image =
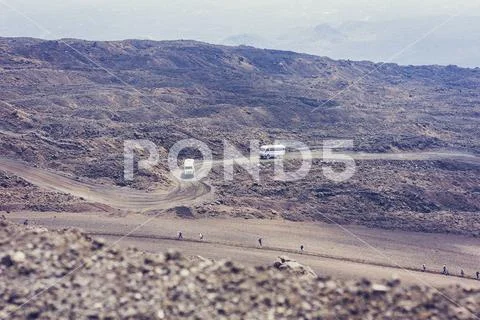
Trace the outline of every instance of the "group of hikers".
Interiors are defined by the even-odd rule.
[[[443,265],[442,272],[442,274],[446,275],[450,275],[446,265]],[[183,233],[179,230],[177,237],[178,241],[183,239]],[[259,247],[262,248],[263,246],[263,240],[262,238],[258,238],[257,242],[258,242]],[[480,281],[480,271],[476,271],[476,279]],[[461,277],[465,277],[465,273],[463,269],[460,269],[460,275]],[[422,271],[425,272],[427,271],[427,268],[425,264],[422,264]],[[303,253],[305,248],[303,244],[301,244],[300,247],[300,252]],[[204,239],[203,233],[199,233],[199,239],[202,240]]]
[[[443,265],[442,271],[441,273],[445,275],[450,275],[449,271],[448,270],[446,265]],[[475,276],[477,280],[480,280],[480,271],[476,271]],[[460,269],[460,275],[461,277],[465,277],[465,273],[463,269]],[[426,265],[424,264],[422,264],[422,270],[423,272],[427,271]]]
[[[177,234],[177,238],[178,240],[182,240],[183,238],[183,234],[180,230]],[[203,240],[204,237],[202,233],[199,233],[199,239],[202,240]]]
[[[178,231],[177,235],[177,239],[180,240],[184,239],[183,238],[183,234],[182,231]],[[262,238],[258,238],[258,240],[257,240],[260,247],[263,247],[263,240]],[[203,240],[204,238],[203,234],[201,233],[199,233],[199,240]],[[304,248],[305,248],[303,244],[301,245],[300,246],[300,251],[303,252],[304,252]]]
[[[262,238],[258,238],[258,243],[260,247],[263,247],[263,240]],[[303,252],[304,252],[304,248],[305,248],[303,244],[301,244],[300,247],[300,251]]]

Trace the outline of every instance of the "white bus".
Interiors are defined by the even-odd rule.
[[[184,162],[184,176],[187,177],[193,177],[195,176],[194,159],[185,159]]]
[[[265,145],[260,147],[260,158],[263,159],[269,159],[280,158],[284,156],[285,154],[285,149],[286,149],[284,145]]]

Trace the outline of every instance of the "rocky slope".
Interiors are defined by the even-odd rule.
[[[20,38],[0,38],[0,152],[2,156],[61,171],[80,178],[145,189],[168,184],[166,163],[162,161],[152,172],[138,171],[133,182],[123,179],[123,141],[127,139],[148,139],[157,144],[161,160],[165,158],[170,147],[180,139],[193,137],[206,142],[218,159],[222,155],[224,138],[246,153],[252,138],[268,144],[275,139],[295,139],[317,148],[325,138],[353,139],[355,150],[374,152],[433,150],[453,150],[479,154],[480,69],[468,69],[451,66],[404,66],[348,61],[335,61],[327,58],[289,52],[240,47],[219,46],[191,41],[166,41],[162,42],[131,40],[112,42],[96,42],[67,39],[54,41]],[[271,180],[267,173],[261,184],[257,184],[240,171],[234,184],[223,183],[223,172],[213,172],[210,178],[217,188],[217,201],[209,207],[199,208],[198,213],[232,213],[247,216],[252,209],[256,216],[279,216],[290,219],[325,220],[325,215],[336,221],[413,230],[461,232],[477,230],[480,195],[476,182],[479,172],[479,165],[444,161],[378,161],[360,164],[354,179],[342,184],[332,183],[323,177],[317,163],[308,178],[296,183],[284,183]],[[27,208],[38,210],[60,210],[65,200],[52,194],[49,206],[23,199],[21,190],[8,187],[4,191],[13,194],[2,202],[0,209]]]
[[[353,177],[344,182],[338,183],[330,181],[322,175],[322,168],[329,165],[315,160],[309,175],[299,181],[289,182],[273,181],[272,164],[263,164],[260,182],[256,182],[246,173],[239,170],[235,175],[235,183],[222,181],[223,172],[222,168],[215,168],[213,174],[217,176],[214,182],[217,186],[217,197],[219,204],[215,203],[197,209],[198,216],[227,214],[257,218],[285,218],[291,220],[318,220],[330,223],[347,224],[351,223],[390,229],[392,228],[425,232],[457,233],[480,236],[480,195],[476,176],[480,176],[480,165],[446,161],[404,161],[370,160],[356,162],[356,172]],[[292,170],[298,169],[296,165]]]
[[[369,151],[414,150],[438,147],[449,147],[479,152],[477,119],[479,101],[480,69],[433,66],[415,67],[365,62],[337,61],[326,58],[288,52],[241,47],[216,46],[192,41],[172,41],[160,42],[132,40],[117,42],[94,42],[75,40],[45,41],[33,39],[0,38],[0,87],[2,91],[2,150],[7,155],[50,165],[67,163],[84,175],[97,175],[77,160],[87,158],[103,168],[105,176],[118,179],[103,163],[114,163],[124,138],[148,138],[167,149],[179,138],[196,137],[207,141],[215,152],[221,152],[220,139],[225,138],[246,149],[245,138],[255,138],[268,141],[273,138],[294,138],[317,145],[326,137],[355,138],[355,148]]]
[[[76,230],[67,230],[60,232],[51,232],[41,229],[14,225],[2,220],[0,224],[1,255],[0,260],[0,317],[12,319],[58,319],[62,318],[81,319],[328,319],[473,319],[480,316],[480,291],[455,287],[439,291],[419,286],[404,287],[396,279],[374,284],[366,279],[345,283],[321,277],[304,276],[278,270],[287,269],[276,263],[277,268],[262,266],[252,269],[227,261],[212,261],[198,258],[188,259],[173,251],[157,255],[144,253],[134,249],[124,250],[107,246],[102,240],[92,240]]]

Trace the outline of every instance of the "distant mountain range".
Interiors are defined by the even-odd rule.
[[[423,65],[436,64],[445,65],[456,64],[460,66],[480,67],[480,21],[479,17],[453,18],[436,16],[428,18],[417,18],[378,22],[356,21],[334,26],[323,24],[308,28],[295,28],[286,33],[271,37],[265,37],[261,34],[239,34],[228,37],[221,43],[229,45],[249,45],[262,48],[280,49],[301,52],[342,59],[365,60],[380,62],[393,62],[406,65]]]

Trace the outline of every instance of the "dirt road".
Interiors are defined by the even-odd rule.
[[[35,185],[47,190],[66,193],[86,199],[88,201],[104,204],[117,209],[139,212],[143,212],[151,210],[162,210],[181,205],[194,205],[208,199],[212,193],[212,187],[204,182],[197,182],[179,181],[172,179],[173,183],[172,187],[166,190],[160,189],[150,192],[124,187],[119,187],[78,181],[61,173],[29,166],[19,161],[0,158],[0,169],[11,173],[18,176]]]
[[[469,278],[474,276],[480,262],[479,240],[470,237],[372,229],[355,226],[338,226],[320,223],[292,222],[277,220],[213,219],[199,219],[189,220],[166,216],[155,217],[136,214],[129,214],[122,216],[109,216],[99,213],[76,214],[72,213],[43,213],[20,212],[8,214],[7,219],[20,223],[29,218],[29,223],[55,229],[72,226],[80,228],[93,235],[101,236],[122,246],[134,245],[142,250],[154,252],[162,252],[169,248],[177,248],[187,255],[200,255],[208,258],[217,259],[229,258],[247,265],[270,265],[277,256],[285,254],[313,268],[317,273],[341,279],[355,279],[366,277],[375,280],[399,276],[403,282],[430,285],[437,287],[459,283],[469,286],[480,286],[480,282]],[[443,264],[447,265],[452,276],[440,275]],[[177,231],[182,231],[185,237],[183,241],[176,240]],[[264,248],[259,248],[256,242],[259,237],[263,238]],[[466,278],[457,277],[462,267],[465,271]],[[419,272],[423,262],[427,267],[427,272]],[[305,247],[305,252],[300,254],[299,247],[302,243]],[[198,239],[199,232],[206,236],[202,242]]]
[[[200,181],[184,181],[178,180],[171,175],[172,186],[168,190],[158,189],[150,192],[124,187],[118,187],[79,181],[62,173],[33,167],[19,161],[4,158],[0,158],[0,170],[4,170],[18,176],[35,185],[48,190],[62,192],[86,199],[87,201],[101,203],[117,209],[139,212],[145,212],[151,210],[162,210],[181,205],[196,205],[213,198],[213,188],[204,180]],[[357,153],[348,153],[348,156],[358,160],[427,160],[452,159],[466,161],[480,162],[477,156],[469,154],[442,151],[434,152],[391,153],[379,154]],[[314,150],[311,154],[312,159],[323,158],[322,151]],[[301,153],[292,153],[286,155],[286,159],[297,159],[301,158]],[[205,172],[202,161],[196,161],[197,173]],[[206,165],[219,166],[224,164],[224,160],[216,160]],[[235,162],[244,164],[250,160],[236,158]],[[335,159],[334,155],[328,159]],[[228,163],[234,160],[227,160]],[[179,172],[174,172],[179,176]]]
[[[55,213],[47,214],[23,212],[9,214],[8,218],[21,222],[27,218],[36,223],[50,228],[79,227],[93,234],[103,235],[112,241],[122,237],[121,244],[134,244],[142,249],[152,251],[162,251],[169,247],[177,247],[187,254],[204,256],[217,259],[227,257],[252,265],[270,263],[277,255],[285,253],[314,268],[317,272],[345,279],[368,277],[373,279],[388,278],[394,274],[400,275],[405,282],[431,284],[437,286],[460,283],[471,285],[480,285],[480,281],[437,274],[443,264],[447,264],[453,274],[458,274],[461,267],[471,277],[480,267],[480,242],[476,239],[457,236],[399,232],[353,227],[353,233],[341,226],[325,225],[317,223],[296,223],[283,221],[230,219],[212,219],[186,220],[163,217],[154,219],[144,214],[151,210],[162,210],[181,205],[195,205],[211,199],[214,190],[205,182],[174,181],[170,189],[150,192],[79,181],[62,173],[31,167],[21,162],[0,158],[0,169],[16,175],[44,189],[67,193],[126,211],[140,213],[123,216],[109,217],[104,214],[92,213],[73,214],[67,213]],[[363,159],[378,159],[419,160],[449,158],[478,162],[478,158],[470,155],[428,152],[423,154],[368,155],[357,155]],[[179,229],[190,239],[182,242],[173,240]],[[257,237],[264,238],[265,247],[261,249],[255,248]],[[424,262],[432,273],[416,272]],[[200,232],[206,235],[206,242],[194,241]],[[297,251],[301,243],[305,245],[306,253],[301,254]]]

